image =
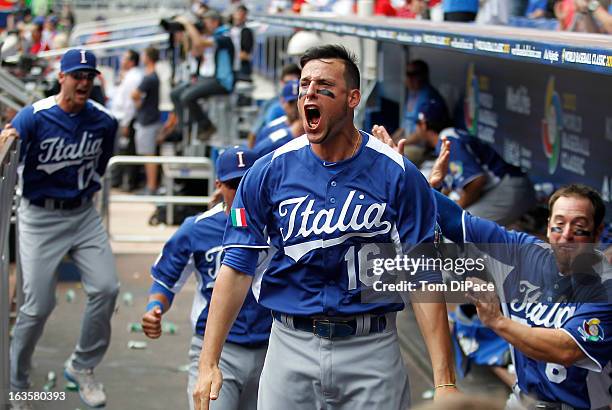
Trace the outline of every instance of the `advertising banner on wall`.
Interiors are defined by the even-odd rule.
[[[432,49],[411,47],[410,58],[423,58],[430,66],[432,82],[449,100],[450,107],[454,107],[456,122],[481,139],[494,145],[507,161],[523,168],[536,183],[544,184],[551,191],[557,186],[574,182],[587,184],[600,191],[607,205],[607,220],[612,220],[612,107],[609,101],[609,92],[612,88],[612,76],[577,71],[520,62],[504,61],[486,57],[468,55]]]

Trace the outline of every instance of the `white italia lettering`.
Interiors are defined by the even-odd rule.
[[[279,206],[279,214],[281,217],[285,217],[288,211],[285,207],[297,204],[292,210],[289,218],[288,229],[286,233],[283,232],[285,228],[280,228],[281,235],[283,236],[283,240],[285,241],[291,237],[293,232],[297,212],[302,202],[309,196],[303,196],[305,197],[293,198],[282,201]]]
[[[286,199],[279,204],[279,215],[286,220],[286,227],[279,228],[284,242],[301,237],[306,239],[312,235],[318,236],[324,233],[330,235],[335,233],[354,232],[326,241],[316,240],[312,243],[295,244],[290,246],[301,248],[293,253],[297,259],[310,250],[326,246],[333,246],[343,242],[352,236],[365,236],[369,237],[390,232],[392,226],[391,222],[383,220],[386,204],[376,203],[371,204],[362,212],[365,207],[361,204],[353,204],[355,191],[351,191],[340,209],[338,219],[334,218],[337,208],[323,209],[313,212],[315,200],[308,200],[308,196]],[[301,221],[296,233],[296,223],[299,214]],[[376,232],[359,232],[366,229],[376,229]],[[350,220],[346,221],[351,208],[353,209]]]
[[[94,139],[92,133],[85,131],[80,141],[70,144],[66,144],[64,139],[60,137],[54,137],[46,139],[40,143],[40,153],[37,158],[40,164],[36,168],[51,173],[66,166],[81,162],[86,159],[94,159],[102,153],[102,148],[103,138]]]
[[[523,279],[519,285],[519,290],[523,295],[522,302],[517,299],[513,299],[510,304],[511,310],[518,313],[523,312],[522,316],[535,326],[542,326],[548,328],[560,328],[567,319],[573,316],[576,308],[574,306],[557,303],[535,303],[542,295],[538,287]]]

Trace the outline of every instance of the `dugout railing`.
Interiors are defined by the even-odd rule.
[[[9,244],[9,234],[11,222],[16,206],[17,167],[19,158],[19,140],[15,138],[10,138],[5,141],[0,140],[0,210],[0,265],[0,391],[0,408],[8,407],[8,394],[10,385],[9,364],[9,340],[11,296],[9,292],[9,273],[10,267]]]
[[[204,157],[145,156],[114,156],[109,161],[103,181],[100,203],[101,214],[109,237],[112,241],[127,242],[166,242],[168,236],[134,235],[114,235],[111,230],[111,216],[110,203],[147,203],[159,205],[167,205],[166,212],[169,225],[174,222],[172,218],[174,205],[182,204],[187,205],[201,205],[205,207],[211,200],[211,195],[214,191],[214,168],[212,159]],[[158,164],[162,167],[167,191],[167,195],[145,195],[112,193],[110,177],[114,168],[127,165],[143,165],[146,164]],[[173,188],[175,179],[198,179],[207,180],[208,196],[196,196],[174,195]]]

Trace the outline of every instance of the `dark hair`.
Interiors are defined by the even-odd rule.
[[[159,53],[158,49],[152,46],[148,46],[150,47],[145,48],[144,52],[147,56],[152,62],[157,62],[159,59]]]
[[[580,184],[570,184],[555,191],[551,196],[549,200],[549,213],[551,213],[555,202],[561,197],[576,197],[585,198],[589,200],[593,206],[594,210],[594,223],[595,228],[599,227],[603,221],[605,216],[605,205],[599,193],[594,189],[586,185]]]
[[[416,74],[419,78],[425,82],[429,83],[429,67],[428,65],[425,61],[418,59],[410,62],[409,62],[408,66],[414,66]]]
[[[243,177],[239,177],[237,178],[231,179],[224,182],[221,182],[224,184],[230,188],[230,189],[237,190],[237,189],[242,178]]]
[[[295,75],[299,78],[301,75],[301,71],[300,67],[296,64],[292,63],[290,63],[283,66],[282,69],[280,78],[282,79],[284,77],[288,75]]]
[[[427,120],[425,121],[427,129],[439,134],[441,131],[449,127],[449,121],[450,120],[446,119],[445,120],[429,121]]]
[[[135,67],[139,65],[140,58],[139,54],[136,50],[132,49],[128,49],[127,51],[128,57],[129,60],[134,63]]]
[[[248,14],[248,8],[243,4],[241,4],[236,7],[236,10],[240,10],[247,14]]]
[[[360,74],[358,69],[356,56],[345,48],[344,46],[333,44],[335,45],[325,45],[312,47],[305,51],[305,52],[300,59],[300,64],[302,68],[309,62],[312,60],[331,59],[338,59],[343,61],[345,66],[345,79],[347,86],[351,89],[360,89]]]

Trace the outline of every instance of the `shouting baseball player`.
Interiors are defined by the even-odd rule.
[[[218,365],[224,340],[251,286],[259,303],[272,310],[274,319],[266,358],[259,385],[258,408],[272,410],[325,408],[332,409],[405,409],[409,404],[408,379],[400,353],[395,322],[395,312],[404,308],[402,303],[362,303],[360,295],[368,275],[367,263],[361,263],[363,253],[376,252],[377,243],[414,244],[433,242],[436,212],[434,199],[427,182],[414,166],[390,148],[353,125],[354,111],[360,101],[360,75],[353,56],[340,45],[328,45],[309,49],[301,58],[302,72],[298,105],[306,134],[258,160],[243,178],[236,195],[224,239],[225,256],[215,285],[200,363],[198,382],[194,394],[196,409],[208,408],[209,399],[218,399],[222,383],[222,372]],[[445,305],[441,303],[412,303],[432,360],[437,397],[455,391],[451,346]],[[277,248],[267,271],[253,276],[258,249]],[[426,275],[438,280],[440,274]]]
[[[198,290],[195,296],[191,315],[194,332],[189,353],[190,367],[188,389],[190,408],[194,409],[192,395],[198,373],[198,365],[213,287],[221,264],[223,236],[234,197],[241,178],[257,157],[254,152],[239,148],[231,148],[224,151],[217,160],[217,187],[221,191],[224,201],[208,211],[187,219],[167,243],[151,270],[153,279],[147,310],[142,319],[143,330],[147,336],[154,339],[162,334],[161,317],[170,307],[174,298],[193,271],[197,272]],[[219,365],[226,378],[224,388],[212,408],[225,410],[240,409],[256,409],[258,384],[265,357],[271,324],[270,311],[258,304],[250,291],[225,342]],[[259,267],[267,266],[269,252],[261,252]]]
[[[83,286],[88,298],[80,336],[71,359],[66,364],[65,377],[79,385],[80,398],[91,407],[104,406],[106,399],[102,385],[94,380],[93,368],[100,363],[109,345],[111,333],[110,321],[119,287],[113,255],[101,219],[92,202],[92,197],[100,188],[100,179],[113,152],[117,122],[104,107],[88,99],[97,73],[95,54],[85,50],[71,49],[62,56],[59,77],[61,88],[59,94],[36,102],[20,111],[12,123],[22,139],[22,200],[18,211],[19,223],[19,246],[25,301],[18,314],[11,346],[11,386],[15,391],[29,388],[29,373],[32,354],[46,322],[55,305],[56,269],[64,256],[69,253],[81,272]],[[30,403],[14,403],[15,408],[29,408]]]

